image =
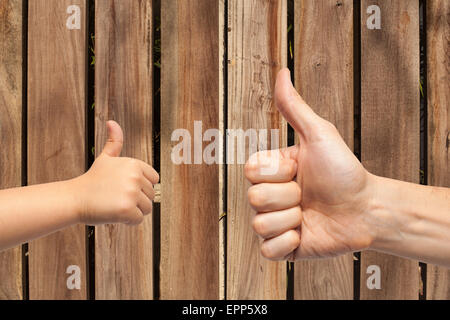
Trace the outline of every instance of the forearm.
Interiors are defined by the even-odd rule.
[[[450,189],[418,185],[374,176],[374,195],[371,201],[370,210],[376,236],[371,249],[444,266],[450,267]]]
[[[78,208],[76,196],[70,181],[47,184],[6,190],[0,190],[0,251],[4,250],[55,232],[78,223]]]

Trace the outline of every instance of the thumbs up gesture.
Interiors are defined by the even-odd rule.
[[[101,155],[97,158],[90,170],[86,174],[74,180],[81,205],[80,214],[80,222],[89,225],[97,225],[109,223],[120,223],[132,225],[140,224],[146,215],[151,213],[153,207],[152,203],[155,193],[153,187],[160,180],[157,172],[149,165],[139,160],[119,157],[123,147],[123,131],[115,121],[109,121],[107,125],[108,133],[108,140]]]
[[[271,260],[292,260],[333,257],[349,252],[362,250],[369,248],[374,238],[375,228],[369,226],[373,223],[368,223],[372,218],[367,214],[373,192],[373,182],[376,178],[365,169],[347,146],[334,126],[320,117],[304,102],[291,83],[289,71],[285,69],[278,74],[275,90],[275,103],[280,112],[295,130],[300,142],[297,146],[275,151],[268,151],[256,154],[251,157],[245,168],[246,177],[253,185],[248,191],[249,202],[256,212],[253,222],[254,231],[264,239],[261,248],[262,255]],[[270,175],[262,174],[262,169],[274,155],[278,156],[278,171]]]

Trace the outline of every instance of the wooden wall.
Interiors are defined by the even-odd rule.
[[[279,146],[288,146],[288,127],[273,105],[273,88],[277,72],[288,65],[292,70],[296,88],[317,113],[335,124],[347,143],[372,173],[407,181],[450,187],[448,136],[450,121],[448,83],[450,6],[447,0],[339,0],[112,0],[1,0],[0,6],[0,141],[3,151],[0,155],[0,188],[7,188],[72,178],[88,170],[91,151],[100,152],[106,139],[105,122],[113,118],[122,125],[125,133],[125,147],[122,155],[160,164],[161,181],[157,203],[161,218],[148,217],[140,227],[110,226],[95,227],[93,238],[86,226],[77,226],[0,254],[0,299],[420,299],[450,299],[450,273],[446,269],[372,252],[355,255],[349,254],[332,260],[297,262],[290,273],[285,262],[268,262],[259,255],[259,239],[251,231],[252,212],[246,198],[248,183],[243,176],[243,164],[224,164],[226,147],[225,129],[279,129]],[[194,139],[210,129],[219,129],[217,157],[219,164],[207,164],[193,147],[192,165],[172,163],[171,150],[177,143],[171,135],[177,129],[187,129]],[[366,286],[367,268],[372,265],[381,267],[382,289],[372,291]],[[367,8],[374,4],[380,8],[381,29],[369,29]],[[72,266],[78,267],[82,280],[80,289],[69,290],[66,283]],[[72,16],[80,14],[79,27],[69,27]],[[420,115],[425,115],[425,129],[420,126]],[[95,69],[95,77],[89,77],[89,68]],[[421,165],[421,149],[426,156]],[[200,134],[194,128],[201,122]],[[212,138],[202,142],[205,148]]]

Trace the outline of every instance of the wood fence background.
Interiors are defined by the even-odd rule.
[[[311,106],[322,116],[333,122],[367,168],[377,174],[414,182],[450,187],[449,160],[450,137],[449,78],[450,4],[447,0],[118,0],[0,0],[0,189],[72,178],[86,171],[105,141],[105,120],[116,119],[125,131],[125,156],[136,157],[154,164],[161,174],[160,194],[152,217],[139,227],[111,226],[92,228],[78,226],[0,254],[0,299],[450,299],[450,270],[373,252],[343,256],[337,259],[290,264],[266,261],[259,255],[259,240],[251,231],[251,211],[246,198],[247,187],[242,165],[174,165],[171,160],[171,135],[174,129],[185,128],[193,133],[194,121],[203,121],[203,130],[218,128],[224,135],[227,128],[281,129],[281,145],[293,144],[293,134],[272,104],[272,93],[276,72],[283,67],[291,67],[296,86]],[[382,278],[381,290],[369,290],[366,285],[368,265],[380,265]],[[371,4],[381,7],[381,30],[370,30],[366,27],[367,9]],[[81,267],[81,290],[68,290],[66,268],[72,265]],[[66,26],[71,4],[81,8],[81,29],[69,30]]]

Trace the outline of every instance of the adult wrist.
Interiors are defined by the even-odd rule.
[[[386,252],[395,251],[395,248],[399,247],[406,237],[410,226],[413,222],[413,217],[407,214],[408,199],[405,198],[404,189],[407,183],[378,176],[371,175],[371,195],[368,206],[368,211],[370,224],[370,228],[373,232],[373,240],[369,249],[379,251]]]

